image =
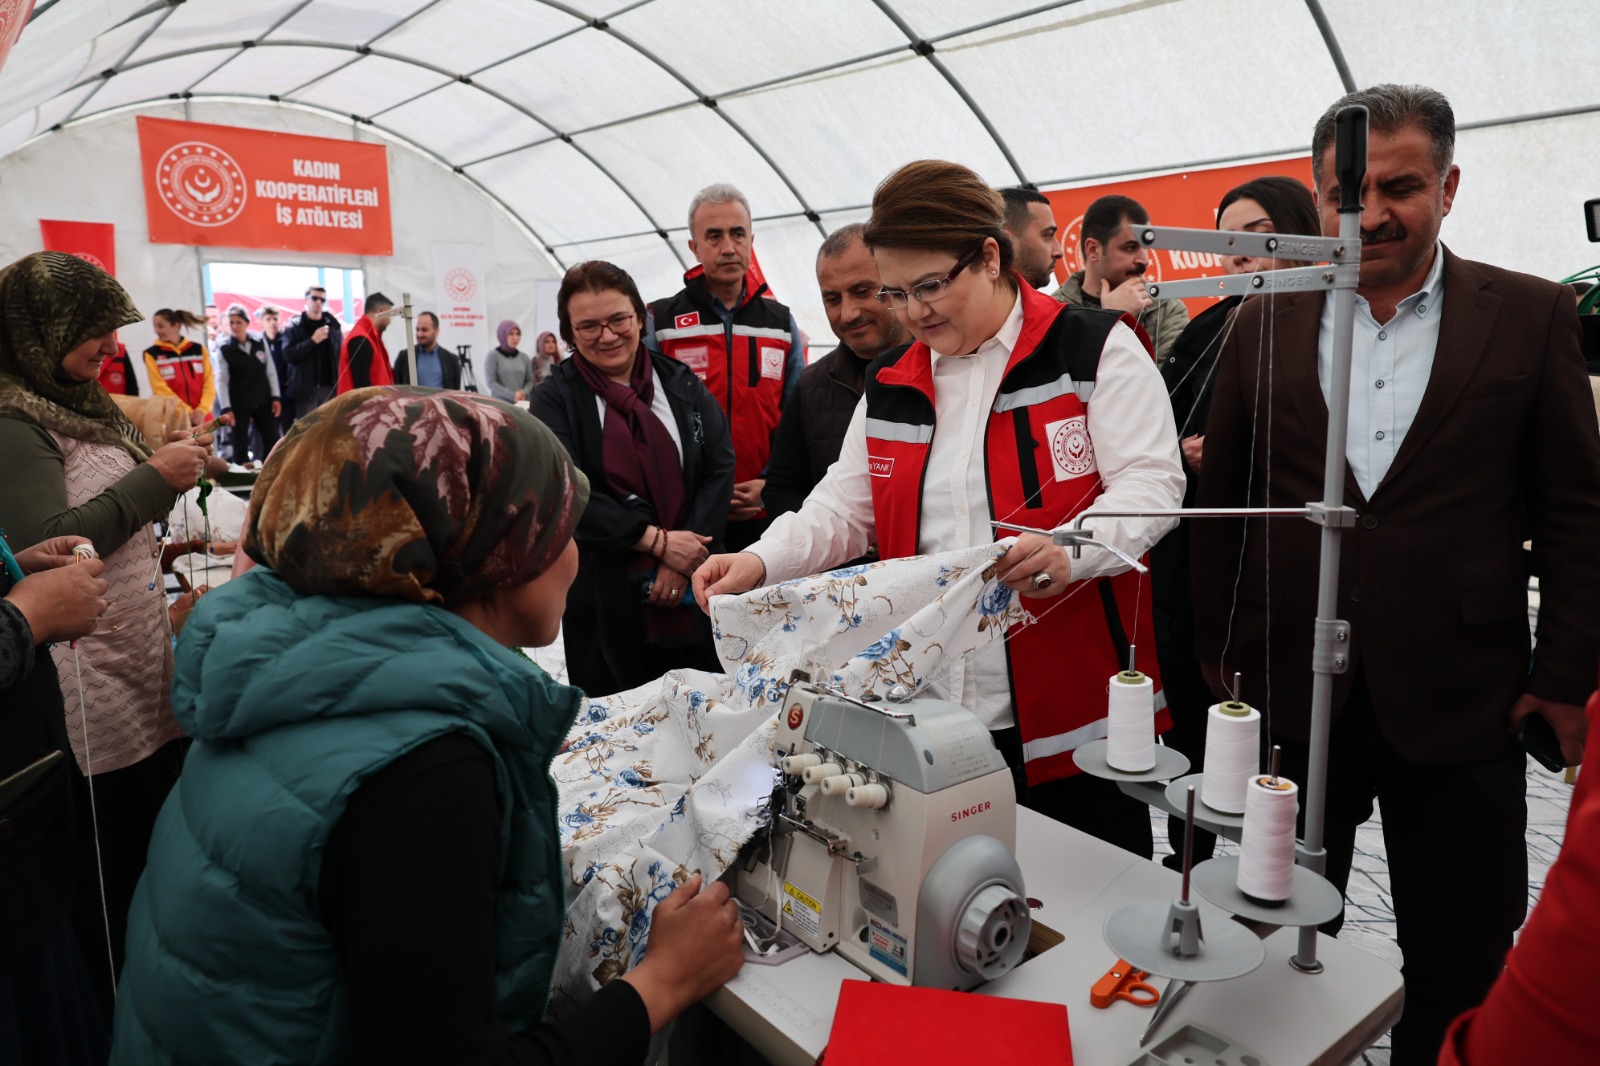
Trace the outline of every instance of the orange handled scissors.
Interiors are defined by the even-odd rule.
[[[1158,1002],[1161,994],[1154,986],[1146,982],[1149,972],[1135,969],[1126,960],[1118,959],[1115,965],[1092,986],[1090,1000],[1095,1008],[1106,1008],[1119,998],[1141,1006],[1152,1006]]]

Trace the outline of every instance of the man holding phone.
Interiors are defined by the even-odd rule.
[[[327,308],[326,288],[314,284],[306,289],[304,312],[291,321],[285,332],[285,360],[288,373],[284,384],[285,396],[293,401],[296,418],[305,416],[334,395],[340,354],[342,349],[342,328],[340,322]]]

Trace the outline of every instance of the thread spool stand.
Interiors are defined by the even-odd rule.
[[[1344,503],[1351,363],[1356,291],[1359,285],[1361,193],[1367,169],[1368,114],[1365,106],[1342,107],[1335,119],[1335,171],[1340,192],[1338,237],[1295,239],[1305,259],[1329,265],[1299,268],[1151,286],[1154,298],[1285,291],[1329,291],[1332,314],[1332,378],[1327,387],[1328,413],[1322,499],[1301,507],[1179,508],[1139,511],[1086,510],[1058,529],[1042,530],[1000,520],[995,527],[1044,534],[1079,558],[1085,543],[1106,548],[1085,525],[1087,521],[1159,515],[1175,517],[1242,518],[1303,517],[1321,526],[1317,598],[1313,636],[1309,763],[1302,793],[1305,799],[1304,836],[1296,848],[1296,863],[1319,875],[1326,868],[1325,809],[1334,678],[1349,668],[1350,625],[1337,616],[1342,531],[1355,525],[1356,511]],[[1144,247],[1240,254],[1258,247],[1266,257],[1280,254],[1280,235],[1175,229],[1141,225],[1134,234]],[[1093,756],[1078,762],[1083,771],[1122,782],[1123,792],[1175,814],[1162,789],[1093,770]],[[1298,949],[1289,964],[1303,974],[1321,973],[1324,967],[1317,957],[1317,925],[1309,924],[1299,928]]]
[[[1265,948],[1258,935],[1228,919],[1203,927],[1200,911],[1190,897],[1195,794],[1193,787],[1186,794],[1186,831],[1181,889],[1178,898],[1169,902],[1145,901],[1123,907],[1108,917],[1103,928],[1104,939],[1113,952],[1136,968],[1171,979],[1140,1041],[1141,1047],[1149,1042],[1168,1013],[1196,982],[1230,980],[1257,970],[1265,958]]]

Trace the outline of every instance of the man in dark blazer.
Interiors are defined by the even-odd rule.
[[[1380,801],[1399,942],[1405,957],[1406,1006],[1392,1043],[1394,1066],[1434,1062],[1449,1020],[1485,995],[1526,912],[1525,759],[1512,734],[1523,717],[1537,711],[1553,724],[1569,763],[1578,761],[1586,731],[1582,707],[1600,661],[1600,440],[1581,356],[1575,302],[1569,288],[1457,257],[1437,240],[1457,190],[1453,114],[1444,96],[1423,87],[1382,85],[1340,99],[1318,122],[1312,158],[1325,234],[1338,233],[1332,118],[1347,103],[1368,106],[1371,129],[1363,212],[1345,499],[1360,517],[1343,537],[1338,616],[1351,624],[1346,671],[1335,677],[1326,816],[1328,877],[1344,890],[1357,828]],[[1247,298],[1222,353],[1208,426],[1199,506],[1291,506],[1322,498],[1333,319],[1324,293]],[[1192,532],[1199,655],[1215,691],[1236,669],[1244,674],[1243,698],[1262,709],[1291,779],[1306,782],[1320,527],[1304,520],[1196,521]],[[1529,648],[1524,541],[1542,582],[1537,649]]]

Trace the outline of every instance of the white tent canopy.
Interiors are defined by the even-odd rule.
[[[687,263],[685,208],[694,190],[715,180],[740,185],[755,208],[758,253],[777,293],[798,306],[807,330],[828,336],[813,296],[812,255],[826,230],[863,217],[874,185],[902,162],[936,156],[967,163],[997,185],[1025,182],[1046,188],[1304,153],[1315,117],[1346,89],[1388,80],[1428,83],[1451,97],[1461,128],[1462,198],[1444,236],[1463,253],[1558,277],[1600,259],[1584,244],[1579,205],[1600,190],[1589,164],[1600,128],[1600,84],[1589,75],[1600,4],[1550,0],[1495,4],[1407,0],[789,0],[42,0],[0,76],[0,157],[109,115],[215,102],[239,125],[262,125],[262,109],[309,111],[433,160],[501,207],[546,259],[541,274],[589,257],[613,258],[634,273],[647,297],[673,292]]]

